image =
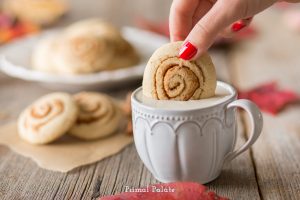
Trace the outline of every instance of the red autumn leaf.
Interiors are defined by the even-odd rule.
[[[214,192],[208,191],[206,187],[197,183],[187,182],[175,182],[173,183],[161,184],[157,184],[142,188],[137,192],[126,192],[116,195],[103,197],[99,200],[227,200],[227,198],[217,196]]]
[[[16,20],[14,18],[7,15],[3,14],[0,13],[0,44],[2,44],[8,42],[12,40],[29,34],[34,33],[39,31],[39,27],[37,25],[27,22]]]
[[[294,92],[289,90],[280,90],[276,82],[272,82],[260,86],[253,89],[249,91],[240,91],[239,94],[239,98],[244,99],[248,99],[252,101],[257,104],[260,109],[266,112],[268,112],[274,115],[281,111],[285,106],[291,103],[294,103],[300,100],[299,96]]]

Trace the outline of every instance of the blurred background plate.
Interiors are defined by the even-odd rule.
[[[0,48],[0,70],[9,76],[29,81],[33,81],[41,84],[51,89],[58,90],[69,91],[92,90],[102,90],[119,87],[124,87],[132,82],[142,78],[145,66],[149,58],[155,50],[163,44],[168,42],[168,39],[157,34],[142,30],[130,27],[125,27],[120,30],[125,38],[135,47],[141,58],[141,62],[138,65],[127,68],[119,69],[111,71],[104,71],[90,74],[78,75],[58,75],[41,72],[31,69],[31,56],[34,46],[41,38],[50,36],[54,34],[59,34],[61,30],[59,29],[45,31],[38,35],[29,36],[11,43]]]

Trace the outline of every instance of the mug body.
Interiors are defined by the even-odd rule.
[[[234,109],[226,109],[228,104],[237,98],[236,92],[232,86],[222,82],[218,82],[218,84],[230,91],[230,97],[213,106],[203,108],[186,110],[171,110],[159,109],[145,105],[136,98],[136,93],[143,89],[141,88],[137,89],[132,96],[132,113],[134,140],[137,151],[141,159],[150,172],[161,182],[188,181],[194,181],[202,183],[206,183],[211,181],[218,177],[221,171],[225,158],[234,149],[236,138],[236,118]]]

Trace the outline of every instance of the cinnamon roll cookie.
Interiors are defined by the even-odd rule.
[[[98,38],[103,43],[105,43],[109,46],[105,46],[105,51],[101,52],[101,54],[98,54],[99,60],[102,56],[107,58],[107,55],[111,55],[110,59],[106,60],[107,62],[103,62],[102,66],[98,68],[98,71],[103,70],[112,70],[120,68],[123,68],[135,65],[139,62],[139,57],[133,46],[127,41],[123,37],[119,29],[107,22],[103,20],[96,18],[90,18],[92,19],[87,19],[79,21],[71,25],[65,29],[64,33],[68,39],[68,37],[75,37],[88,35],[89,36]]]
[[[120,32],[116,27],[109,23],[101,19],[97,18],[89,18],[91,19],[86,19],[78,21],[72,24],[65,28],[64,33],[70,36],[79,35],[85,35],[102,36],[106,36],[106,38],[113,40],[116,38],[122,37]]]
[[[103,37],[96,37],[92,35],[74,35],[68,36],[64,35],[58,42],[59,44],[56,49],[53,55],[53,62],[57,70],[57,73],[66,74],[79,74],[90,73],[100,71],[105,69],[110,63],[113,58],[113,49],[110,42]]]
[[[33,103],[22,112],[19,117],[18,122],[18,132],[20,137],[26,141],[33,144],[42,144],[49,143],[55,140],[67,132],[74,123],[76,119],[78,109],[76,104],[70,95],[63,93],[54,93],[43,96],[39,99]]]
[[[216,72],[210,56],[206,53],[196,60],[192,61],[188,61],[178,58],[178,52],[183,42],[176,42],[167,44],[156,50],[148,62],[144,72],[143,83],[143,94],[148,97],[160,100],[179,100],[183,101],[190,100],[195,100],[214,96],[216,85]]]
[[[66,0],[3,0],[3,11],[22,20],[28,21],[41,25],[47,25],[51,24],[57,20],[68,11],[68,4]]]
[[[54,36],[51,38],[46,38],[41,40],[34,49],[32,57],[32,67],[37,70],[47,72],[61,74],[84,74],[97,72],[105,70],[113,70],[136,65],[139,61],[139,57],[134,48],[130,43],[123,38],[119,30],[110,24],[100,19],[86,19],[73,24],[64,29],[59,36]]]
[[[48,37],[43,39],[35,46],[35,47],[33,51],[32,58],[32,68],[36,70],[51,73],[55,73],[57,70],[54,65],[53,63],[52,56],[55,49],[56,44],[55,39],[54,37]]]
[[[125,68],[127,67],[136,65],[139,61],[140,59],[137,53],[131,44],[123,38],[120,37],[115,39],[115,57],[111,62],[109,66],[108,70],[112,70],[120,68]]]
[[[122,118],[122,114],[120,108],[114,100],[108,96],[104,94],[89,92],[82,92],[74,95],[75,102],[76,101],[79,108],[79,113],[76,122],[69,132],[72,135],[81,139],[89,140],[101,138],[112,134],[116,132],[119,127]]]

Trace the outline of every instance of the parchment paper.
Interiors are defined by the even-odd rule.
[[[129,144],[132,143],[133,138],[123,133],[119,132],[112,136],[103,139],[92,141],[83,141],[75,138],[71,136],[66,135],[61,138],[53,143],[45,145],[34,145],[27,143],[19,138],[17,131],[17,124],[14,122],[0,127],[0,143],[7,146],[14,151],[26,157],[30,158],[35,162],[42,168],[50,170],[62,172],[66,172],[71,170],[77,167],[95,162],[112,155],[117,153]]]

